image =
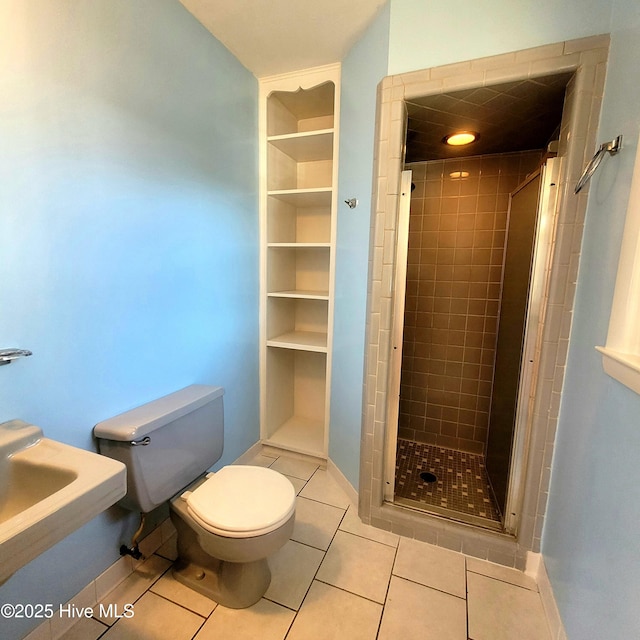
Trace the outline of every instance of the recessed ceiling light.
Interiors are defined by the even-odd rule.
[[[462,132],[457,132],[449,135],[444,138],[443,142],[449,145],[456,146],[461,146],[469,144],[477,140],[479,136],[476,132],[464,131]]]

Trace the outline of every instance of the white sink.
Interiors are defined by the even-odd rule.
[[[14,572],[122,498],[126,492],[126,468],[122,463],[94,453],[45,438],[41,429],[20,420],[14,420],[0,424],[0,584],[4,583]]]

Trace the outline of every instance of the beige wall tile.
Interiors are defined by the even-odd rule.
[[[565,46],[563,42],[553,44],[532,48],[520,51],[515,54],[515,62],[518,63],[551,58],[562,56],[565,51]]]
[[[598,48],[609,49],[610,38],[609,34],[603,34],[601,35],[592,36],[566,41],[564,44],[564,53],[569,54],[586,50]]]

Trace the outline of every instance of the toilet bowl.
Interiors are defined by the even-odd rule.
[[[245,608],[257,602],[267,590],[271,577],[267,558],[285,544],[292,534],[295,516],[295,489],[287,478],[272,469],[242,465],[227,466],[212,474],[204,474],[222,455],[224,429],[223,388],[203,385],[192,385],[183,389],[99,423],[94,428],[100,453],[123,462],[127,468],[127,494],[121,502],[122,506],[145,514],[169,500],[171,519],[177,530],[178,557],[173,570],[177,580],[223,605],[232,608]]]
[[[170,501],[170,517],[178,533],[178,558],[173,569],[175,579],[198,592],[229,608],[243,608],[257,603],[269,587],[271,576],[267,558],[283,546],[292,534],[295,517],[295,490],[289,480],[277,472],[267,468],[247,466],[227,466],[208,478],[201,478]]]

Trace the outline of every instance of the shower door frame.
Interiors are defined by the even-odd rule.
[[[516,536],[519,523],[523,500],[525,473],[536,389],[537,370],[539,366],[545,308],[544,297],[551,269],[550,261],[552,254],[553,222],[558,202],[558,181],[560,173],[560,158],[549,158],[539,170],[541,177],[534,238],[534,246],[525,320],[525,329],[522,349],[513,437],[507,483],[507,490],[503,520],[503,530]],[[513,196],[535,178],[538,173],[534,173],[518,186],[511,195],[509,209]]]
[[[412,170],[403,170],[401,176],[397,231],[396,263],[394,289],[395,293],[392,323],[392,353],[390,357],[390,363],[388,397],[393,399],[387,403],[387,425],[398,425],[404,324],[404,316],[406,292],[406,280],[407,266]],[[395,475],[398,428],[386,430],[386,444],[384,490],[384,499],[389,502],[393,502],[395,494]]]

